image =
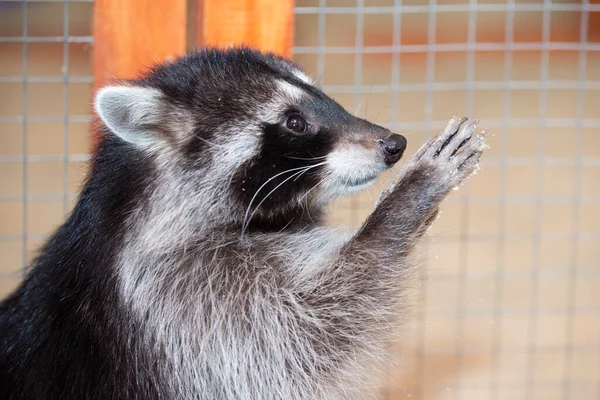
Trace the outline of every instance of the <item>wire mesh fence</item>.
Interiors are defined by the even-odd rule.
[[[480,173],[444,203],[443,212],[421,250],[426,266],[422,271],[414,313],[405,317],[406,326],[389,350],[395,360],[388,366],[382,399],[483,399],[487,398],[560,399],[600,399],[600,242],[600,29],[600,5],[574,1],[372,0],[297,0],[294,57],[325,90],[351,111],[399,132],[409,132],[409,154],[444,125],[452,114],[478,117],[494,133]],[[0,11],[0,296],[16,286],[31,255],[71,208],[88,161],[91,87],[91,1],[1,1]],[[357,226],[372,209],[378,191],[394,179],[392,171],[373,190],[333,205],[330,222]]]
[[[600,125],[598,81],[599,55],[598,5],[576,2],[369,0],[344,1],[306,0],[297,2],[295,58],[317,78],[324,89],[351,110],[399,132],[413,132],[408,139],[413,151],[455,114],[479,117],[494,133],[480,173],[447,202],[422,253],[430,255],[428,268],[423,270],[417,308],[396,343],[397,362],[390,365],[384,399],[506,398],[589,399],[600,397],[600,300],[594,294],[600,287],[597,244],[600,238],[599,219]],[[336,206],[331,219],[358,224],[371,210],[376,191],[355,197]]]
[[[88,132],[91,76],[91,1],[0,1],[0,131],[0,172],[2,184],[0,191],[0,208],[3,222],[0,228],[0,251],[2,255],[2,281],[0,285],[3,294],[16,285],[33,252],[64,217],[71,207],[85,170],[89,147]]]

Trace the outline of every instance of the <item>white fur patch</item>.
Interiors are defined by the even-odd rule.
[[[283,94],[288,98],[293,101],[299,101],[304,97],[305,93],[302,89],[285,81],[279,80],[277,82],[278,87]]]
[[[247,129],[243,130],[222,146],[219,146],[219,159],[230,168],[234,168],[249,160],[258,154],[260,150],[261,134],[259,128],[254,129]]]
[[[348,185],[353,185],[354,182],[361,181],[370,178],[376,178],[386,167],[384,162],[376,148],[369,149],[359,145],[345,145],[333,150],[327,157],[327,168],[332,178],[342,182],[347,182]]]
[[[298,70],[294,70],[293,72],[296,77],[302,81],[310,85],[312,85],[314,84],[312,78],[308,75],[302,71]]]
[[[359,192],[367,188],[373,184],[377,178],[386,168],[384,161],[376,149],[369,149],[357,144],[348,144],[333,150],[327,157],[326,161],[325,176],[321,189],[316,197],[316,201],[320,203],[327,203],[334,198]]]
[[[295,104],[302,100],[306,95],[305,91],[301,88],[282,80],[277,80],[276,83],[277,87],[270,102],[261,105],[260,109],[256,109],[256,115],[260,121],[272,124],[281,123],[285,112],[285,111]]]

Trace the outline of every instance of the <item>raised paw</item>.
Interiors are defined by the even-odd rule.
[[[431,180],[430,184],[437,189],[436,191],[444,194],[461,183],[478,168],[479,159],[486,146],[485,139],[487,131],[483,131],[476,135],[475,131],[479,121],[475,120],[471,121],[466,118],[452,118],[443,132],[424,145],[407,164],[408,169],[421,169],[426,171]]]

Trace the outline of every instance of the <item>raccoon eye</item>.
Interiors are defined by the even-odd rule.
[[[286,127],[291,130],[295,132],[301,133],[306,131],[307,125],[307,124],[306,120],[299,115],[295,114],[290,116],[289,116],[286,122]]]

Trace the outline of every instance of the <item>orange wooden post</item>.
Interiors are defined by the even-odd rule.
[[[187,25],[187,0],[96,0],[94,6],[94,50],[93,55],[94,89],[115,78],[131,78],[154,63],[159,62],[184,53],[186,49]],[[242,44],[287,56],[291,56],[293,41],[293,0],[196,0],[198,5],[198,45],[225,47],[229,45]]]
[[[186,48],[186,0],[95,0],[94,7],[93,32],[94,38],[93,63],[94,89],[98,88],[107,82],[115,78],[131,78],[153,64],[184,53]],[[97,144],[97,137],[92,137],[92,145],[94,149]]]
[[[94,84],[96,88],[112,78],[130,78],[154,63],[184,53],[186,48],[186,0],[96,0],[94,6],[93,34],[94,38],[93,66],[94,72]]]
[[[270,51],[288,57],[292,55],[293,37],[293,14],[294,0],[198,0],[198,30],[197,41],[198,45],[224,47],[243,44],[265,51]]]

